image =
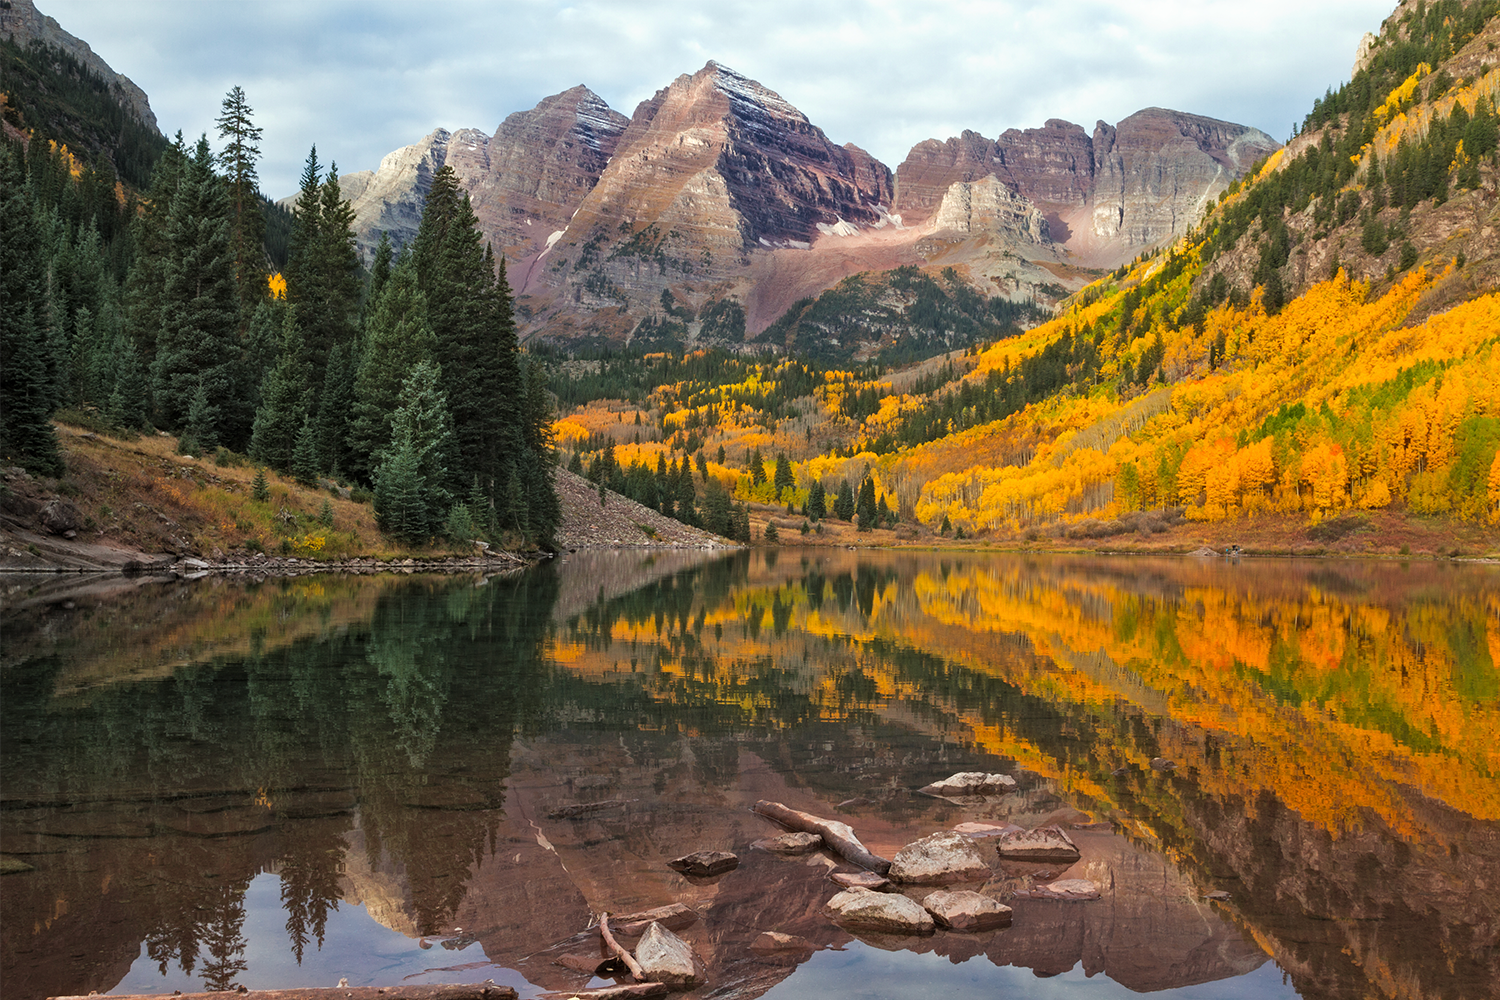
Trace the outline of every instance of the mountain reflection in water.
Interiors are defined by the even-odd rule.
[[[1492,567],[788,551],[708,560],[680,554],[591,553],[510,578],[321,578],[264,582],[119,582],[67,593],[14,585],[5,593],[0,838],[8,871],[0,888],[0,978],[8,998],[130,990],[331,985],[307,974],[394,986],[396,980],[513,982],[525,995],[589,985],[557,959],[598,950],[590,916],[685,901],[702,916],[684,931],[710,970],[702,996],[883,995],[916,976],[932,990],[1014,989],[1018,975],[1053,977],[1048,995],[1088,987],[1219,996],[1500,997],[1500,580]],[[834,890],[822,857],[785,859],[748,848],[772,828],[748,809],[760,797],[847,821],[877,854],[965,820],[1068,825],[1084,856],[1073,866],[999,863],[987,891],[1015,907],[1013,926],[987,934],[853,940],[819,912]],[[933,779],[971,768],[1015,773],[1020,789],[999,799],[954,803],[911,793]],[[1008,896],[1046,878],[1042,869],[1102,885],[1101,901],[1067,904]],[[741,867],[715,880],[685,879],[663,862],[700,848],[738,851]],[[805,944],[771,954],[751,947],[763,930],[800,936]]]

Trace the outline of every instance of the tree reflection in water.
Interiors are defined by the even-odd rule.
[[[1130,937],[1165,920],[1148,895],[1121,895],[1080,923],[1049,925],[1039,911],[989,943],[940,937],[927,946],[1055,973],[1082,959],[1145,990],[1239,974],[1269,951],[1305,995],[1356,997],[1398,982],[1394,995],[1485,994],[1500,973],[1494,900],[1464,886],[1500,881],[1500,589],[1491,570],[1434,566],[1243,564],[785,550],[774,562],[754,553],[681,568],[656,556],[542,569],[511,580],[327,580],[193,587],[177,584],[82,606],[8,612],[3,739],[5,850],[31,858],[39,871],[6,879],[0,933],[8,997],[108,990],[139,950],[221,989],[245,974],[245,888],[262,871],[278,875],[289,950],[300,965],[354,885],[371,914],[413,936],[486,919],[499,928],[481,940],[491,960],[514,961],[573,932],[601,898],[671,890],[656,863],[677,837],[737,843],[759,767],[823,810],[859,795],[858,824],[903,837],[958,815],[906,791],[963,764],[1019,769],[1028,784],[1010,807],[1033,819],[1082,809],[1118,830],[1093,862],[1121,875],[1166,871],[1192,913],[1197,892],[1228,886],[1234,899],[1215,910],[1256,942],[1245,955],[1233,941],[1155,943]],[[726,977],[740,976],[747,996],[788,974],[731,955],[730,941],[773,911],[819,935],[822,886],[758,859],[705,904]],[[547,817],[558,803],[631,802],[581,824]],[[1150,966],[1153,949],[1179,956],[1170,970]],[[559,975],[539,958],[526,975]]]

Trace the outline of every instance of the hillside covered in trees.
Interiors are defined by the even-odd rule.
[[[225,97],[217,123],[219,150],[207,139],[152,142],[87,71],[39,44],[25,50],[4,49],[6,139],[0,147],[0,458],[44,476],[63,475],[52,418],[118,437],[162,430],[177,436],[182,454],[217,455],[222,465],[257,464],[314,484],[366,492],[387,535],[411,545],[442,537],[547,546],[558,523],[548,400],[541,370],[526,363],[516,339],[505,266],[481,241],[473,213],[449,170],[435,177],[416,240],[398,253],[384,243],[367,271],[356,254],[350,205],[340,192],[337,169],[309,153],[295,210],[290,216],[271,208],[258,190],[256,169],[262,132],[240,87]]]
[[[1351,82],[1317,100],[1295,141],[1228,190],[1184,239],[1125,266],[1078,293],[1050,320],[1028,331],[991,332],[988,343],[903,372],[874,362],[847,372],[784,357],[727,359],[710,353],[573,361],[558,396],[574,409],[558,422],[559,443],[587,461],[608,446],[617,464],[696,464],[737,498],[805,508],[811,495],[872,482],[878,499],[909,524],[985,537],[1102,537],[1137,530],[1142,510],[1196,523],[1288,518],[1335,538],[1376,510],[1452,524],[1500,526],[1500,256],[1494,236],[1500,200],[1497,118],[1500,5],[1492,0],[1405,4],[1392,16]],[[795,347],[820,309],[805,303],[775,334]],[[790,462],[791,486],[773,485],[771,466],[779,454]],[[869,325],[869,313],[832,312],[834,323]],[[885,277],[870,277],[839,294],[891,284]],[[631,374],[614,401],[605,386]]]

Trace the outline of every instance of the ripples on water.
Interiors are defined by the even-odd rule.
[[[257,583],[111,580],[63,592],[56,581],[0,580],[5,585],[0,836],[7,872],[0,887],[0,978],[8,997],[361,983],[499,981],[530,995],[590,984],[556,959],[598,948],[589,916],[686,901],[703,916],[684,932],[710,968],[704,997],[1121,996],[1150,991],[1181,997],[1480,997],[1500,995],[1500,582],[1493,567],[905,554],[790,549],[705,561],[675,555],[580,555],[514,578],[315,578]],[[819,914],[834,890],[818,857],[787,860],[748,849],[771,828],[748,809],[760,797],[847,820],[877,854],[968,819],[1072,826],[1084,858],[1073,867],[995,864],[987,892],[1003,899],[1052,874],[1098,881],[1103,899],[1073,905],[1015,898],[1012,927],[980,935],[854,939]],[[910,790],[970,768],[1015,773],[1019,791],[991,801],[944,802]],[[663,861],[699,848],[739,851],[741,868],[713,881],[684,879]],[[765,955],[749,946],[766,929],[801,936],[805,948]]]

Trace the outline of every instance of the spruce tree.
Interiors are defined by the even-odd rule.
[[[287,282],[287,301],[293,303],[318,300],[316,285],[317,271],[313,264],[316,257],[321,225],[321,171],[315,144],[311,148],[301,175],[298,198],[293,210],[293,225],[288,241],[286,266],[284,272]]]
[[[423,542],[438,531],[451,505],[451,494],[447,486],[453,454],[453,432],[446,399],[441,389],[441,374],[436,364],[425,361],[415,366],[402,387],[401,403],[392,420],[393,439],[390,451],[376,473],[375,494],[376,514],[384,531],[411,543]]]
[[[795,478],[789,461],[785,453],[780,453],[777,457],[773,483],[779,499],[785,489],[795,486]]]
[[[298,309],[288,306],[284,312],[281,352],[275,367],[265,377],[261,389],[261,403],[256,414],[250,446],[250,457],[283,472],[290,471],[297,436],[308,413],[310,398],[310,365],[306,362],[298,319]]]
[[[106,419],[112,426],[135,430],[144,428],[148,419],[149,401],[149,383],[146,371],[133,338],[122,334],[119,341],[118,353],[115,360],[113,385],[106,408]]]
[[[836,518],[846,521],[852,520],[855,513],[855,500],[853,490],[846,478],[841,483],[833,507],[833,513]]]
[[[815,479],[809,489],[809,495],[806,507],[805,515],[815,521],[824,519],[827,515],[826,492],[820,480]]]
[[[163,324],[152,369],[152,383],[155,406],[167,427],[181,427],[200,378],[207,378],[216,392],[226,392],[231,379],[228,366],[237,354],[238,309],[228,228],[228,205],[224,187],[214,173],[207,138],[201,138],[174,195],[167,235]]]
[[[875,498],[875,490],[873,481],[870,477],[866,476],[861,485],[856,506],[856,514],[858,518],[858,530],[862,532],[873,530],[878,519],[878,511]]]
[[[374,304],[366,322],[364,342],[355,379],[347,433],[348,449],[346,473],[361,481],[373,482],[373,474],[391,441],[391,421],[399,403],[402,385],[415,364],[432,360],[434,338],[427,316],[427,302],[417,283],[415,267],[410,258],[403,256]]]
[[[253,124],[252,112],[241,86],[235,85],[222,101],[220,115],[216,120],[219,138],[227,143],[219,156],[229,193],[230,223],[230,242],[242,328],[249,322],[259,303],[266,298],[268,276],[264,249],[265,219],[261,208],[256,165],[261,153],[259,144],[263,130]]]
[[[319,469],[318,452],[318,434],[312,414],[308,413],[304,417],[294,442],[291,470],[296,481],[301,485],[311,487],[316,486]]]
[[[0,145],[0,462],[21,465],[39,474],[56,475],[63,470],[51,417],[49,378],[45,339],[35,311],[43,285],[42,262],[36,251],[39,233],[27,196],[26,180],[18,152],[8,144]]]

